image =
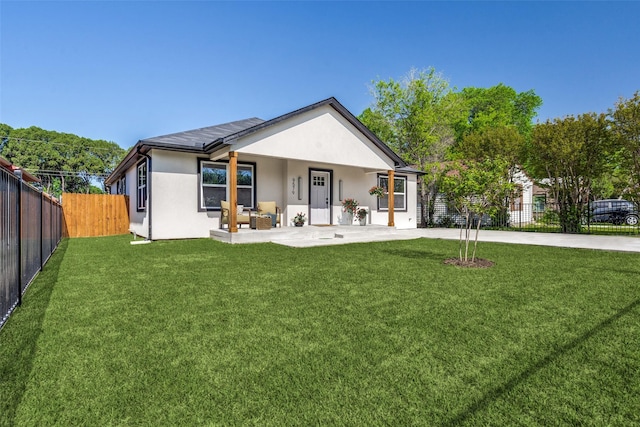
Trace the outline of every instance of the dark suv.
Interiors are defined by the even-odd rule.
[[[589,205],[590,214],[589,221],[593,223],[596,222],[606,222],[616,224],[625,224],[633,226],[637,225],[639,220],[639,214],[633,203],[629,201],[616,199],[591,201]]]

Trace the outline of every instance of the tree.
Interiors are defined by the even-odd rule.
[[[419,184],[422,210],[421,221],[423,225],[432,222],[434,201],[437,191],[438,172],[448,150],[455,140],[454,124],[460,122],[464,116],[464,106],[460,97],[449,85],[448,81],[432,67],[422,71],[413,69],[400,81],[391,80],[374,82],[371,92],[374,98],[373,104],[360,115],[359,119],[402,157],[407,163],[426,173],[419,178]]]
[[[518,93],[512,88],[501,83],[489,88],[479,88],[471,87],[465,88],[461,91],[468,113],[464,120],[457,124],[457,138],[460,142],[465,136],[475,133],[483,133],[490,128],[514,127],[525,140],[529,140],[533,126],[532,120],[537,114],[537,110],[542,104],[542,99],[532,90]]]
[[[7,125],[0,124],[0,154],[16,165],[22,167],[40,178],[44,189],[51,194],[58,195],[61,191],[90,193],[92,183],[99,182],[104,179],[105,175],[112,171],[126,152],[113,142],[83,138],[76,135],[45,130],[35,127],[19,129],[13,129]]]
[[[614,140],[621,149],[619,153],[620,167],[615,170],[614,174],[621,178],[617,181],[621,183],[620,193],[637,204],[640,203],[640,91],[636,91],[634,95],[629,99],[619,99],[613,111],[609,111],[609,115],[612,120],[612,132]]]
[[[448,201],[460,215],[464,216],[465,221],[460,230],[459,261],[462,263],[475,262],[476,256],[478,237],[483,216],[494,216],[501,209],[502,201],[515,191],[515,185],[504,176],[504,171],[508,164],[502,159],[485,159],[480,161],[458,161],[450,163],[447,167],[441,183],[442,188],[447,196]],[[477,218],[473,251],[469,261],[469,250],[471,234],[471,229]]]
[[[557,205],[562,232],[579,232],[581,225],[581,220],[591,192],[592,182],[605,174],[609,165],[607,160],[612,152],[611,138],[607,120],[604,114],[587,113],[576,117],[570,116],[539,124],[534,129],[532,135],[532,150],[529,157],[531,169],[536,177],[548,180],[552,195]]]
[[[506,180],[511,183],[515,183],[516,174],[521,171],[523,162],[526,157],[525,139],[518,131],[516,127],[512,125],[500,125],[466,135],[458,146],[456,156],[463,159],[477,161],[494,160],[499,162],[504,167],[501,178]],[[501,211],[495,213],[495,217],[499,218],[503,221],[507,221],[508,217],[509,206],[511,202],[510,198],[505,198],[501,203]],[[510,196],[519,196],[515,192]]]
[[[459,145],[457,153],[460,158],[473,160],[496,159],[505,160],[507,168],[513,167],[522,162],[526,155],[524,143],[524,137],[520,134],[515,126],[499,125],[501,126],[492,127],[480,132],[476,132],[466,135]]]

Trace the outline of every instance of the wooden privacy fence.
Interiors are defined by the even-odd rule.
[[[122,195],[90,194],[63,193],[62,202],[64,222],[64,237],[88,237],[127,234],[129,229],[129,201],[128,196]]]

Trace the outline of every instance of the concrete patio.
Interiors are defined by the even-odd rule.
[[[239,228],[237,233],[229,233],[226,229],[218,230],[211,230],[210,235],[212,239],[227,243],[237,244],[270,242],[293,247],[303,247],[344,244],[360,242],[366,242],[392,240],[413,239],[420,237],[415,229],[400,230],[393,227],[374,225],[361,226],[357,225],[349,226],[341,225],[319,226],[308,226],[302,227],[292,227],[272,228],[268,230],[256,230],[245,227]]]

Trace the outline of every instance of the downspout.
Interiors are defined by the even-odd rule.
[[[140,148],[139,146],[136,152],[147,159],[147,204],[148,226],[148,235],[146,240],[151,241],[152,239],[152,190],[151,186],[152,166],[152,160],[150,156],[146,154],[141,152]]]

